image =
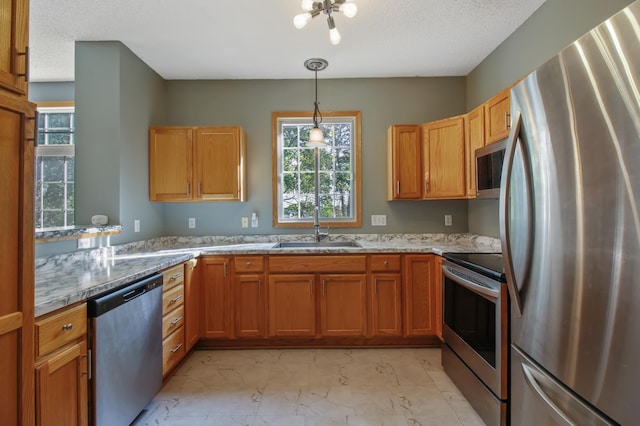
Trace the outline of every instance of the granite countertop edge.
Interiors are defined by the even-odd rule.
[[[409,236],[358,236],[357,240],[361,247],[349,247],[273,248],[274,244],[283,240],[297,241],[296,237],[269,237],[244,240],[233,237],[166,237],[116,246],[82,251],[36,259],[35,302],[35,317],[40,316],[110,291],[193,258],[205,255],[318,254],[432,253],[441,255],[445,252],[500,252],[499,240],[467,234],[448,235],[444,234],[431,234],[427,237],[418,234]],[[334,236],[333,241],[339,240],[341,236]]]

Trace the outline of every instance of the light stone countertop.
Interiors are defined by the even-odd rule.
[[[362,247],[337,248],[333,247],[289,248],[273,248],[274,244],[281,241],[313,241],[310,234],[298,235],[211,236],[199,237],[166,237],[103,248],[88,250],[36,259],[35,280],[35,316],[39,316],[109,291],[200,255],[281,254],[312,254],[403,253],[434,253],[440,255],[445,252],[500,252],[500,240],[468,234],[332,234],[326,241],[357,241]]]

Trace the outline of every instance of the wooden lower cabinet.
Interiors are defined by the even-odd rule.
[[[265,302],[266,282],[263,274],[239,274],[234,276],[233,291],[233,298],[234,324],[235,337],[240,338],[264,338],[266,333]]]
[[[82,304],[37,319],[35,327],[36,333],[36,347],[35,380],[36,388],[35,403],[36,425],[40,426],[57,425],[82,426],[88,424],[88,374],[86,305]]]
[[[200,334],[202,338],[215,339],[228,339],[233,337],[231,301],[231,257],[225,256],[206,256],[201,259],[202,265],[202,274],[201,291]]]
[[[162,346],[163,358],[163,377],[167,377],[186,355],[184,327],[185,323],[185,264],[179,264],[163,271],[163,300],[162,304],[163,314],[163,318],[162,323],[163,327],[162,334],[163,342]]]
[[[403,273],[404,307],[404,335],[408,337],[415,336],[437,336],[437,310],[438,306],[435,283],[436,255],[430,254],[409,254],[404,256]]]
[[[185,267],[184,294],[185,292],[185,340],[186,352],[190,351],[200,338],[200,321],[199,316],[200,306],[200,274],[199,259],[195,258],[186,262]]]
[[[270,275],[268,282],[269,337],[315,337],[317,328],[316,321],[315,284],[315,276],[311,274],[285,274],[281,275]]]
[[[82,340],[58,351],[50,357],[36,365],[36,424],[42,426],[63,426],[88,425],[88,380],[87,345],[86,340]]]
[[[398,337],[402,336],[402,282],[400,273],[377,273],[372,275],[371,280],[371,294],[370,298],[371,320],[371,335],[375,337],[382,337],[389,336]]]
[[[321,288],[320,316],[321,336],[353,336],[364,337],[367,332],[367,315],[366,274],[324,274],[319,277]]]

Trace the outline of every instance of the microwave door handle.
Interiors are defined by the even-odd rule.
[[[477,284],[473,282],[468,280],[461,276],[455,273],[453,269],[447,266],[443,266],[442,268],[444,276],[452,280],[473,292],[488,297],[494,301],[496,301],[500,295],[500,292]]]
[[[513,118],[513,123],[507,144],[502,172],[502,182],[500,192],[500,238],[502,241],[502,254],[504,261],[505,274],[507,278],[507,285],[514,311],[518,318],[522,317],[522,300],[520,296],[520,292],[513,266],[513,260],[511,248],[511,224],[509,220],[509,195],[511,191],[511,179],[513,171],[513,166],[516,150],[516,146],[520,137],[520,133],[522,125],[522,116],[519,110]],[[531,255],[531,234],[529,232],[525,257],[528,263]],[[529,179],[525,179],[526,185],[527,196],[530,202],[532,201],[531,185]],[[528,217],[531,218],[532,212],[528,211]]]

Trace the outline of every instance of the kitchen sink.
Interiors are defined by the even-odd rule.
[[[280,242],[275,244],[272,248],[348,248],[361,247],[360,244],[354,241],[329,241],[325,242],[321,241],[322,242]]]

